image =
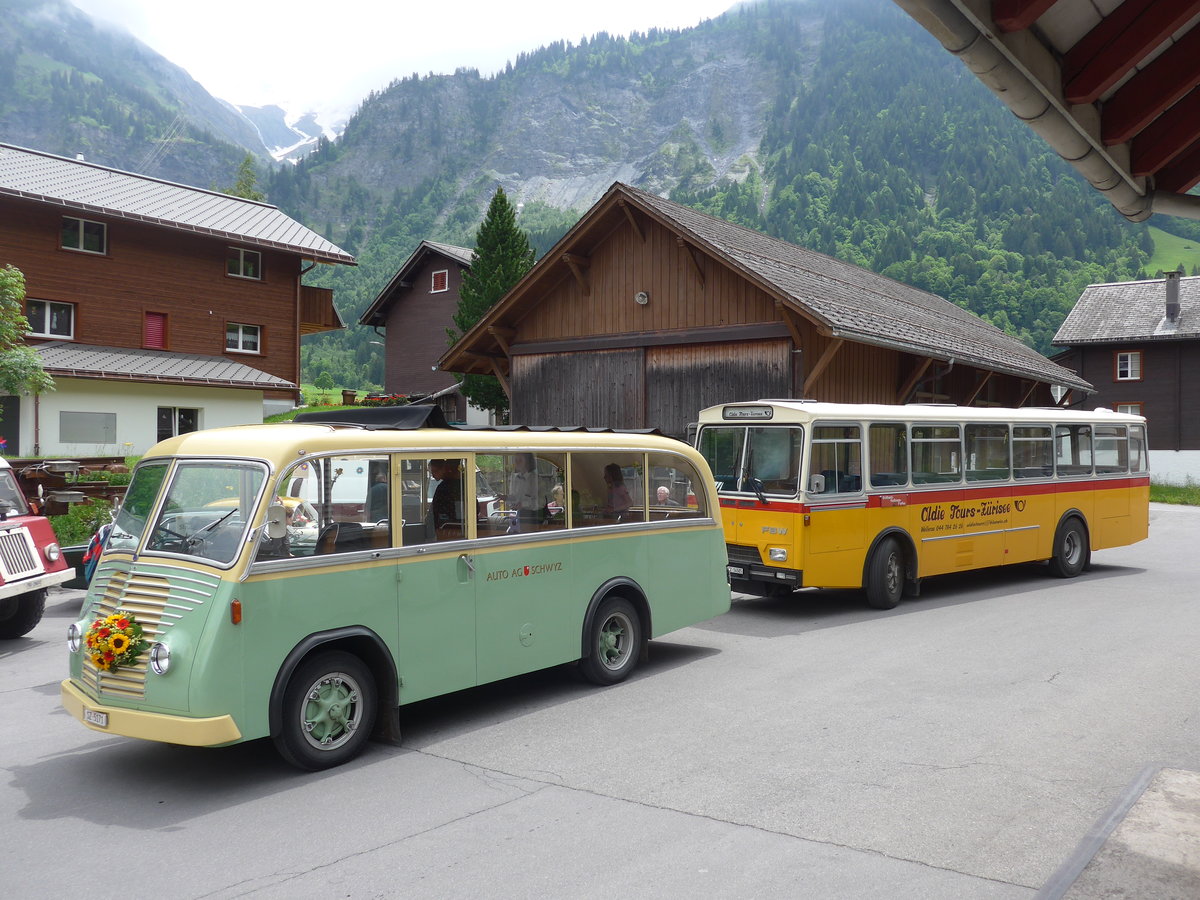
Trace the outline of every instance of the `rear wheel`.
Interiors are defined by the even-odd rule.
[[[0,600],[0,639],[15,639],[23,636],[32,630],[39,623],[43,616],[47,593],[46,589],[40,589]]]
[[[898,605],[903,594],[906,575],[906,565],[904,553],[898,541],[893,538],[886,538],[877,547],[872,555],[867,570],[867,576],[864,588],[868,604],[875,609],[891,609]]]
[[[274,738],[277,749],[286,761],[299,768],[314,771],[342,764],[358,754],[369,737],[377,712],[377,697],[375,681],[369,670],[358,657],[342,651],[328,651],[312,657],[301,664],[292,675],[282,701],[282,725],[280,733]]]
[[[1084,527],[1078,518],[1073,517],[1061,523],[1055,535],[1054,554],[1050,561],[1050,571],[1055,577],[1070,578],[1079,575],[1088,561],[1089,551],[1087,536]]]
[[[600,685],[610,685],[622,681],[630,675],[636,666],[640,655],[643,639],[639,617],[631,603],[622,597],[610,597],[602,602],[597,608],[585,635],[585,645],[590,651],[581,661],[581,672],[587,680]]]

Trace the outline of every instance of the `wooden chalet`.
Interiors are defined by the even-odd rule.
[[[1078,371],[1097,387],[1084,405],[1088,408],[1102,407],[1147,416],[1151,469],[1157,480],[1181,482],[1200,479],[1200,418],[1194,413],[1200,405],[1200,277],[1181,277],[1173,271],[1163,279],[1091,285],[1086,288],[1054,337],[1054,344],[1068,348],[1054,359]]]
[[[656,428],[681,437],[700,409],[721,402],[770,397],[798,397],[845,402],[945,402],[969,405],[1052,405],[1052,386],[1063,387],[1070,402],[1093,390],[1089,383],[976,316],[939,297],[838,260],[713,217],[617,182],[496,306],[441,359],[440,366],[450,371],[497,375],[510,396],[513,423]]]
[[[0,143],[0,266],[13,264],[26,280],[25,312],[32,329],[29,339],[58,388],[41,396],[3,398],[3,432],[10,452],[31,455],[139,454],[161,438],[188,430],[262,420],[263,412],[290,409],[299,397],[299,344],[301,335],[342,328],[330,290],[303,284],[303,275],[317,263],[354,265],[353,257],[270,205]]]
[[[474,252],[467,248],[425,240],[416,249],[360,317],[359,324],[373,328],[383,339],[385,350],[385,392],[410,396],[438,395],[438,401],[449,420],[462,422],[469,418],[466,399],[455,389],[458,383],[453,375],[438,368],[437,364],[448,343],[447,330],[452,327],[464,273],[470,268]]]

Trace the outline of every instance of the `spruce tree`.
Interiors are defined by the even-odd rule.
[[[502,188],[497,187],[476,237],[471,268],[464,273],[458,305],[453,317],[455,328],[447,330],[451,346],[479,321],[495,303],[511,289],[533,266],[534,254],[526,233],[517,226],[516,213]],[[462,393],[471,404],[499,415],[509,408],[508,398],[495,376],[475,375],[457,376],[462,387]]]

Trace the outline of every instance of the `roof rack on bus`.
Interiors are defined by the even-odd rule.
[[[458,430],[471,431],[485,431],[508,432],[524,431],[531,432],[561,432],[565,433],[576,432],[645,435],[662,435],[661,431],[656,428],[626,428],[592,427],[573,425],[560,426],[515,424],[510,425],[467,426],[459,425],[450,426]]]
[[[357,426],[367,430],[413,430],[423,428],[451,428],[441,408],[431,404],[412,404],[401,406],[365,407],[325,411],[316,411],[297,414],[294,418],[296,423]]]

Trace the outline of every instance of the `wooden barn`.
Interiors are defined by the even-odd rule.
[[[721,220],[617,182],[549,253],[468,333],[440,359],[441,369],[498,376],[509,394],[513,424],[568,424],[617,427],[652,427],[682,437],[700,409],[719,402],[770,397],[805,397],[830,401],[899,403],[917,401],[1010,406],[1053,404],[1052,385],[1067,389],[1062,402],[1074,402],[1093,389],[1086,381],[949,301],[858,267]]]

